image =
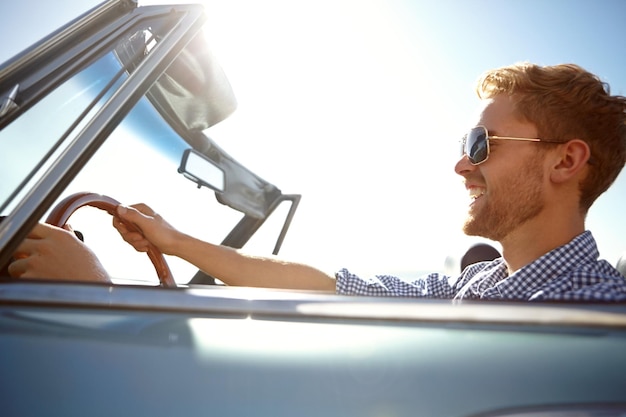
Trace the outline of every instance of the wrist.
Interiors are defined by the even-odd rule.
[[[165,254],[174,256],[184,258],[185,248],[191,238],[190,236],[177,231],[171,235],[171,239],[169,239],[169,242],[160,250]]]

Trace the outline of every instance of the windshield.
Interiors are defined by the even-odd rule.
[[[222,242],[243,217],[255,219],[255,228],[248,234],[253,234],[274,209],[281,192],[241,166],[201,131],[227,116],[233,110],[228,98],[229,88],[209,56],[202,58],[205,35],[201,31],[151,88],[147,96],[141,97],[128,113],[106,137],[105,141],[66,187],[41,219],[45,220],[52,207],[64,198],[79,192],[92,192],[109,196],[125,204],[145,203],[157,209],[163,216],[182,230],[208,241]],[[79,72],[62,83],[0,132],[1,152],[6,163],[0,164],[0,215],[8,216],[63,157],[76,152],[83,129],[105,110],[106,104],[149,55],[162,36],[163,21],[154,19],[142,23]],[[86,243],[97,255],[115,282],[159,283],[154,269],[147,256],[136,252],[123,242],[112,226],[110,215],[97,208],[85,207],[75,211],[68,223],[83,235]],[[214,169],[221,173],[221,187],[216,191],[208,187],[200,187],[195,179],[179,172],[182,158],[191,149],[204,158],[215,158]],[[175,279],[180,283],[187,283],[197,271],[192,265],[173,257],[167,257]],[[269,222],[258,235],[273,234],[273,241],[264,245],[264,251],[271,254],[282,224],[279,219],[277,224]],[[189,71],[195,64],[200,65],[192,78]],[[286,216],[281,207],[275,217]],[[242,191],[249,194],[250,201],[241,196]],[[78,164],[82,161],[76,156],[71,163]],[[246,242],[246,237],[234,243],[240,245]],[[185,70],[183,78],[178,75],[182,66]]]

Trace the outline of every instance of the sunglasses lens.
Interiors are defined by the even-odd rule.
[[[465,143],[465,153],[472,164],[478,164],[486,160],[488,153],[487,131],[482,128],[473,128],[467,135]]]

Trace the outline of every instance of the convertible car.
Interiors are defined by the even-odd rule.
[[[194,231],[203,238],[240,249],[260,235],[273,237],[266,253],[278,253],[300,202],[299,194],[287,194],[241,164],[206,134],[209,128],[229,116],[237,106],[229,81],[208,48],[203,28],[205,13],[200,5],[141,6],[130,0],[111,0],[82,15],[0,66],[0,275],[0,407],[2,416],[220,415],[239,416],[420,416],[443,417],[495,416],[626,416],[626,305],[463,302],[337,296],[319,293],[228,287],[186,264],[151,249],[146,256],[127,247],[111,226],[110,214],[119,203],[149,202],[179,227]],[[59,225],[71,223],[115,278],[112,285],[10,279],[6,270],[15,249],[38,221]]]

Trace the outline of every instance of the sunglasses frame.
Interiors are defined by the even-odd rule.
[[[467,156],[470,163],[475,166],[483,163],[489,159],[490,151],[490,140],[507,140],[522,141],[537,142],[561,144],[568,142],[564,141],[538,138],[531,138],[489,135],[488,129],[482,125],[477,125],[471,129],[468,133],[464,135],[461,142],[462,144],[462,156]],[[483,129],[486,143],[486,153],[485,158],[480,161],[476,162],[473,161],[468,152],[467,145],[467,137],[476,129]]]

